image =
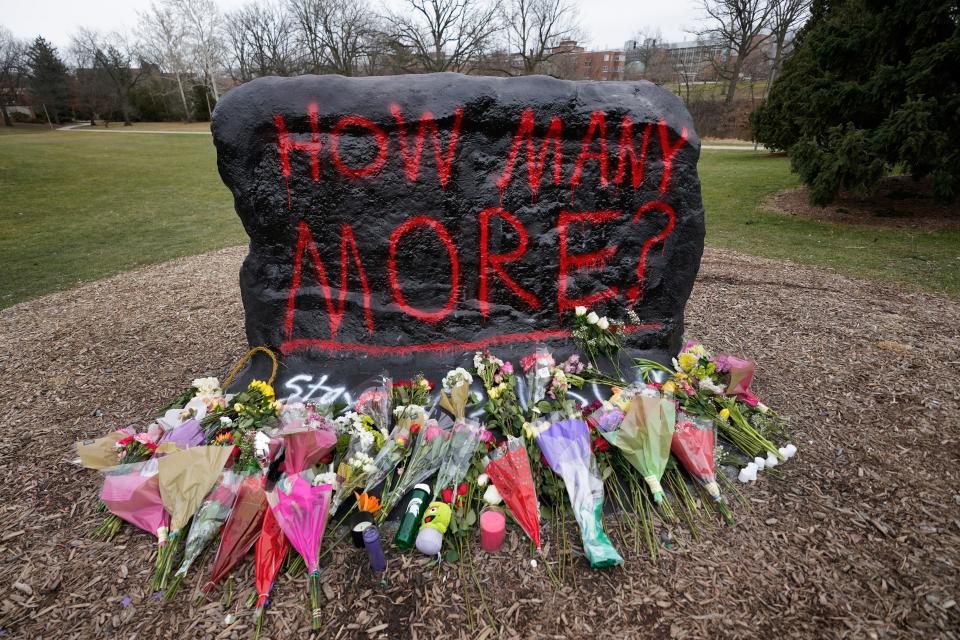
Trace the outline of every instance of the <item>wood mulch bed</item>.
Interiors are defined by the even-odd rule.
[[[751,506],[735,508],[736,526],[707,531],[699,544],[677,528],[675,546],[655,562],[615,540],[628,560],[623,570],[591,571],[573,544],[562,588],[552,587],[542,564],[532,568],[527,546],[514,529],[505,550],[493,557],[474,552],[472,562],[430,570],[424,558],[391,552],[386,584],[371,578],[364,554],[344,545],[325,562],[324,638],[466,637],[699,638],[956,638],[960,623],[960,347],[960,304],[947,299],[723,251],[708,250],[687,314],[690,335],[717,350],[738,352],[759,362],[756,390],[770,405],[791,416],[799,455],[782,468],[783,480],[765,477],[743,491]],[[194,606],[191,592],[208,567],[198,565],[174,602],[164,605],[147,589],[154,541],[128,527],[110,544],[85,537],[103,515],[94,511],[100,477],[72,465],[71,443],[144,418],[196,375],[222,375],[245,351],[237,273],[246,250],[234,248],[142,269],[0,311],[0,416],[0,633],[17,638],[249,638],[253,633],[245,601],[252,589],[251,562],[237,573],[234,601],[227,607],[220,596]],[[305,580],[282,578],[275,590],[264,637],[307,637]],[[560,558],[558,531],[546,531],[550,561]]]
[[[845,224],[931,231],[951,229],[960,229],[960,202],[948,203],[939,202],[933,196],[929,180],[915,181],[908,176],[896,176],[883,179],[873,194],[865,197],[843,192],[832,204],[821,207],[810,204],[808,188],[804,187],[785,190],[768,197],[764,204],[765,208],[786,214],[806,217],[816,220]]]

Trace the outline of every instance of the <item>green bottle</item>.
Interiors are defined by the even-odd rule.
[[[423,514],[426,507],[426,500],[431,496],[429,484],[418,484],[414,488],[405,512],[394,540],[394,544],[398,547],[406,549],[413,548]]]

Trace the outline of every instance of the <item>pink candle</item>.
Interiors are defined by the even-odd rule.
[[[481,547],[486,551],[491,553],[498,551],[504,541],[505,533],[505,517],[502,513],[495,511],[484,511],[480,517]]]

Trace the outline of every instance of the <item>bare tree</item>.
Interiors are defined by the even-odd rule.
[[[770,27],[773,50],[768,88],[773,83],[781,68],[789,39],[806,20],[809,16],[811,0],[770,0],[773,6],[770,21]]]
[[[581,36],[578,9],[571,0],[508,0],[502,4],[501,10],[509,49],[511,53],[516,52],[516,58],[520,63],[520,73],[527,75],[540,72],[547,63],[556,56],[562,55],[566,51],[556,46],[563,40],[575,40]]]
[[[82,29],[74,36],[72,47],[82,66],[87,66],[108,80],[113,99],[113,107],[122,113],[124,126],[131,126],[129,94],[144,75],[144,65],[137,52],[136,46],[117,33],[104,36],[94,31]]]
[[[27,44],[15,38],[11,32],[0,25],[0,108],[5,126],[14,126],[8,111],[8,102],[15,102],[26,79],[28,74]]]
[[[299,71],[298,57],[291,34],[293,22],[291,17],[282,6],[265,5],[253,2],[227,15],[225,22],[225,30],[232,59],[231,72],[237,80],[247,81],[255,77],[270,75],[289,76]]]
[[[217,83],[217,76],[220,70],[223,52],[223,43],[221,37],[223,18],[214,0],[168,0],[171,7],[182,22],[185,30],[185,41],[194,63],[195,68],[199,70],[205,84],[212,92],[215,100],[219,100],[220,95]]]
[[[397,47],[409,52],[415,65],[402,70],[431,72],[446,71],[463,71],[480,62],[490,46],[494,36],[499,30],[497,4],[484,0],[406,0],[404,9],[387,15],[386,19],[391,38]]]
[[[701,0],[707,25],[698,35],[705,40],[719,41],[730,47],[729,56],[718,64],[717,71],[718,75],[729,83],[726,91],[725,100],[727,104],[732,102],[736,92],[738,82],[744,63],[753,51],[762,45],[769,36],[768,30],[775,0]]]
[[[189,75],[189,68],[187,62],[186,30],[182,18],[169,0],[165,0],[161,3],[153,2],[148,10],[140,15],[139,36],[143,44],[144,55],[164,72],[174,74],[185,118],[188,123],[192,119],[183,81],[184,77]]]
[[[289,0],[289,6],[292,14],[298,41],[309,58],[309,71],[316,73],[335,73],[347,76],[359,75],[369,64],[369,58],[380,46],[379,30],[375,14],[365,0]]]

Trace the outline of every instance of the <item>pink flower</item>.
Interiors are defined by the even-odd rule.
[[[505,362],[504,361],[501,368],[504,374],[514,374],[514,369],[512,363],[508,361]]]
[[[436,425],[432,425],[427,427],[424,433],[425,440],[428,442],[441,435],[442,435],[443,431]]]

